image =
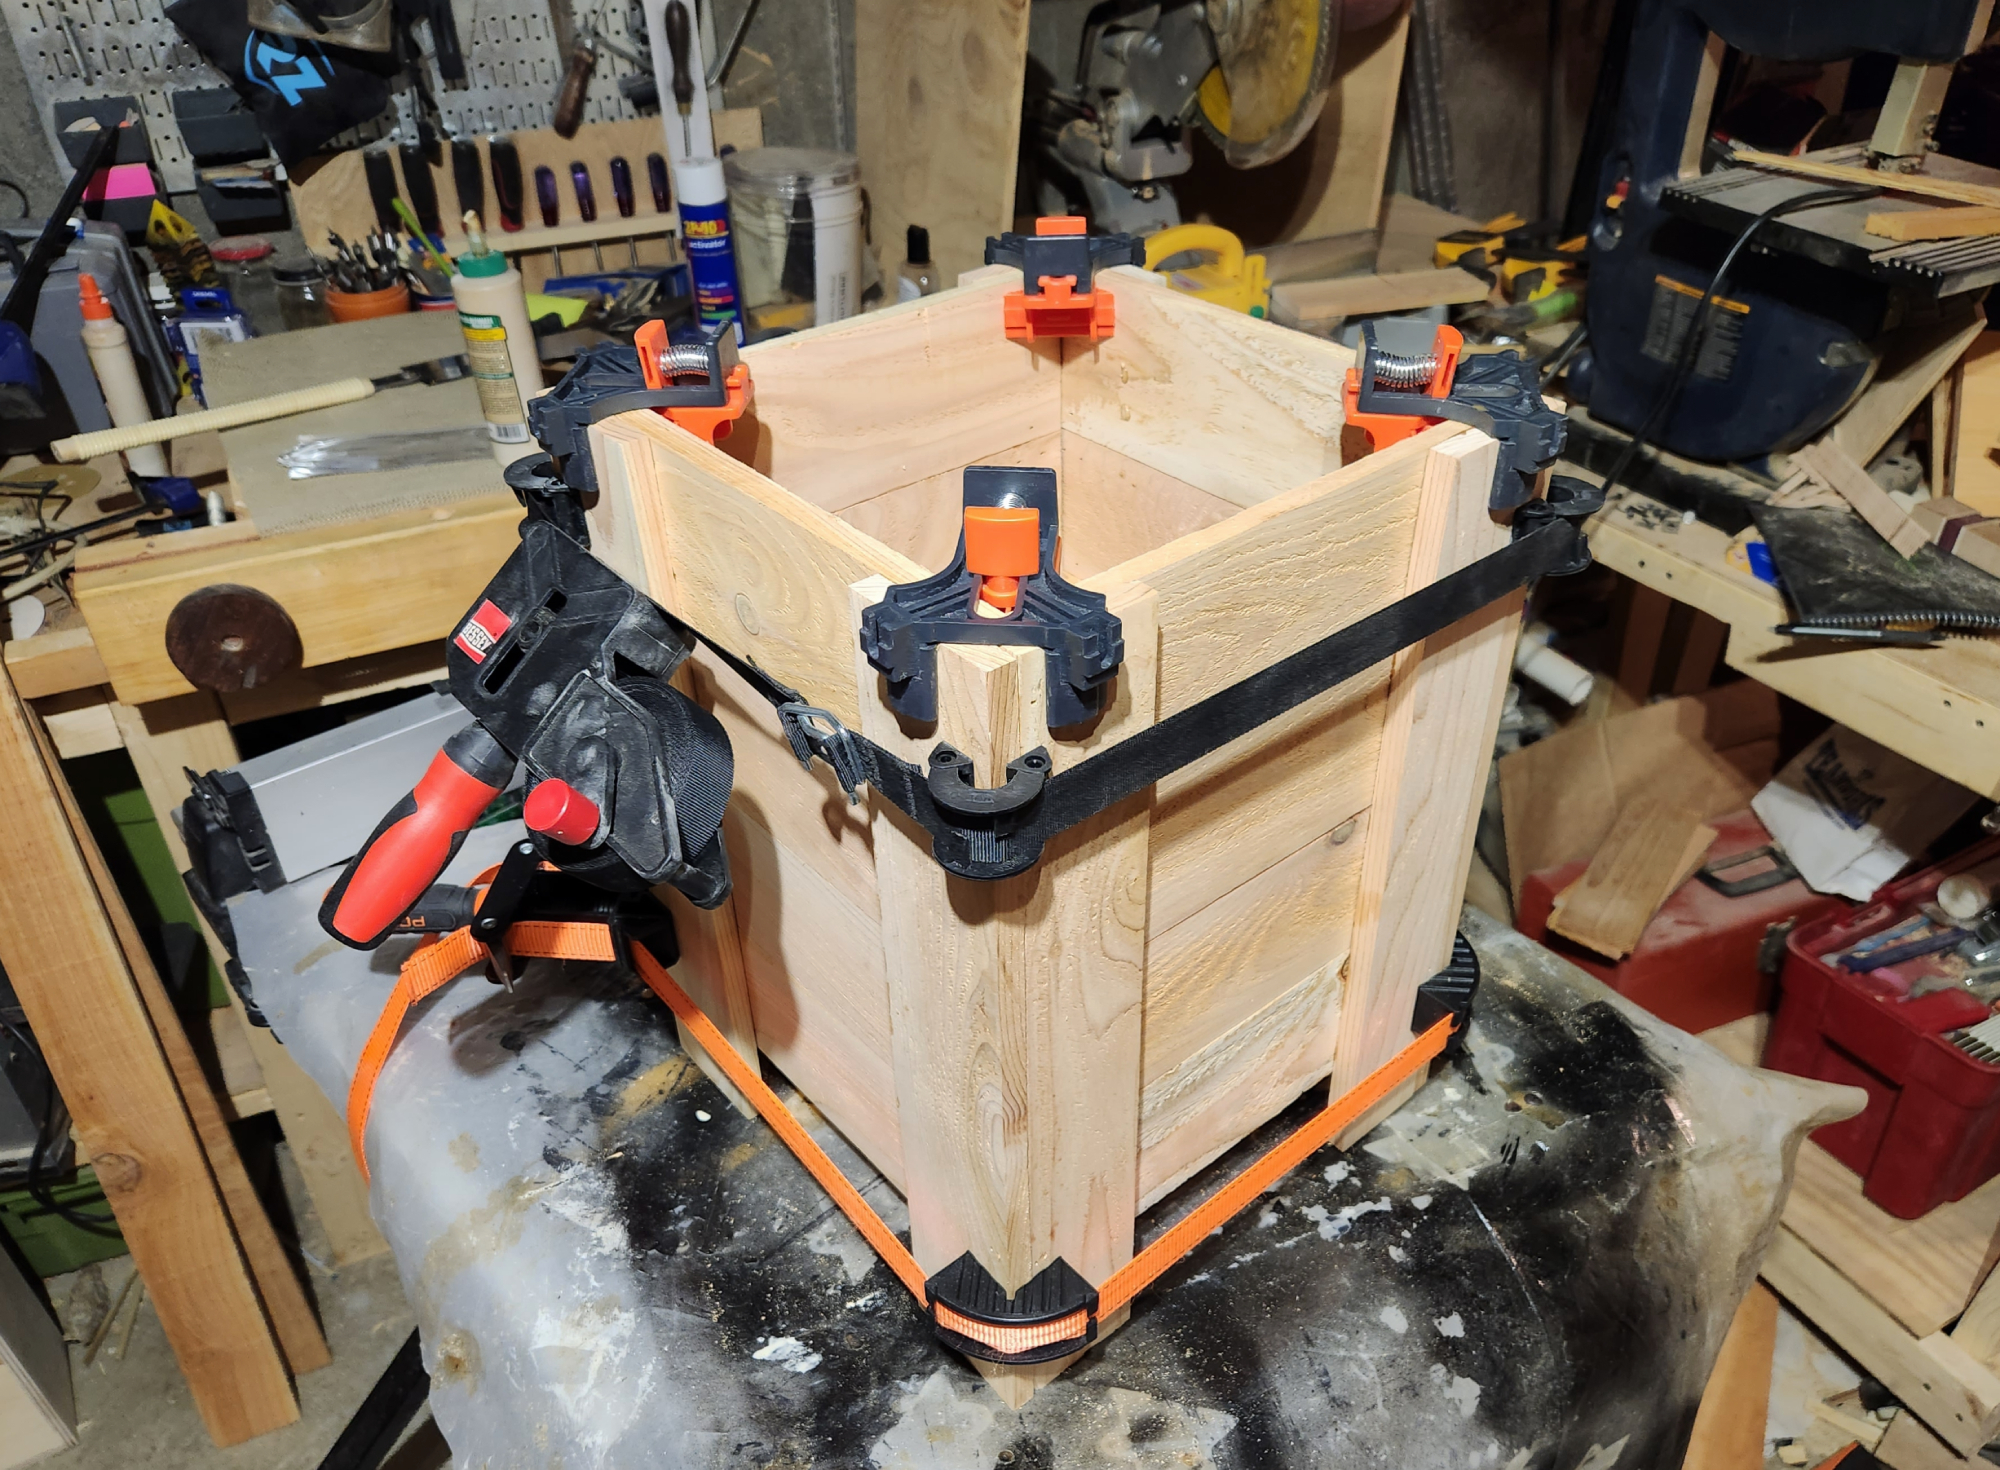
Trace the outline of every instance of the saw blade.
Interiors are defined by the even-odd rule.
[[[1341,0],[1208,0],[1208,14],[1219,60],[1198,91],[1199,119],[1221,146],[1228,164],[1247,169],[1275,161],[1287,155],[1317,122],[1329,87],[1339,30]]]

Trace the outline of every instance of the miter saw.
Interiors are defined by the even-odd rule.
[[[1091,9],[1083,24],[1072,75],[1065,81],[1060,66],[1044,100],[1041,146],[1055,167],[1074,178],[1098,229],[1143,235],[1181,223],[1178,206],[1168,181],[1193,165],[1192,128],[1201,127],[1233,167],[1249,168],[1276,161],[1290,152],[1317,122],[1329,86],[1342,14],[1342,0],[1107,0]]]

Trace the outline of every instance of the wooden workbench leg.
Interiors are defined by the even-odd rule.
[[[1417,988],[1447,964],[1461,905],[1483,791],[1519,628],[1522,597],[1517,593],[1395,657],[1366,835],[1350,965],[1333,1058],[1332,1093],[1337,1098],[1408,1043]],[[1407,589],[1411,592],[1505,545],[1509,532],[1493,522],[1486,504],[1498,445],[1474,433],[1433,451],[1426,466]],[[1338,1140],[1345,1146],[1409,1096],[1413,1082],[1363,1118]]]
[[[9,835],[0,873],[0,957],[66,1102],[212,1438],[227,1446],[298,1420],[298,1409],[280,1348],[264,1312],[198,1133],[106,908],[116,895],[101,893],[91,871],[101,861],[87,832],[74,829],[28,711],[7,679],[0,676],[0,765],[11,793]]]
[[[276,1113],[330,1245],[336,1267],[383,1253],[388,1249],[369,1212],[366,1185],[357,1169],[342,1116],[267,1027],[250,1026],[232,989],[231,1002],[243,1024]],[[213,695],[199,693],[139,706],[114,705],[114,716],[176,867],[184,871],[188,865],[186,849],[172,815],[189,793],[185,769],[201,773],[234,765],[238,758],[233,735]],[[219,969],[227,954],[204,922],[202,930]]]
[[[1635,583],[1632,587],[1616,679],[1616,683],[1638,703],[1644,704],[1649,696],[1672,602],[1666,595],[1646,586]]]
[[[1022,877],[988,884],[949,877],[931,860],[928,836],[892,807],[875,800],[873,827],[912,1247],[923,1270],[932,1274],[969,1249],[1010,1294],[1060,1256],[1088,1280],[1099,1284],[1131,1255],[1137,1192],[1141,1019],[1148,892],[1148,841],[1152,797],[1149,791],[1052,840],[1040,866]],[[1041,652],[949,645],[938,650],[940,716],[935,736],[972,756],[980,785],[1002,782],[1006,762],[1041,744],[1052,748],[1058,769],[1153,721],[1156,689],[1157,602],[1146,589],[1131,589],[1112,606],[1124,621],[1128,653],[1117,698],[1087,749],[1051,742],[1044,726]],[[934,741],[906,738],[867,669],[862,690],[863,728],[870,737],[920,762]],[[1067,1360],[1029,1367],[974,1364],[1006,1402],[1017,1407],[1067,1366]],[[880,592],[860,584],[862,604]]]

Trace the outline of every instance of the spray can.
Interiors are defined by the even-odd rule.
[[[731,237],[724,169],[720,160],[710,157],[692,157],[675,164],[676,192],[684,244],[689,262],[698,320],[704,326],[726,321],[732,324],[739,347],[744,340],[738,280]]]
[[[468,212],[465,220],[468,248],[456,258],[451,283],[469,361],[496,458],[503,466],[536,450],[526,420],[527,399],[541,391],[543,383],[521,276],[502,253],[487,248],[476,213]]]
[[[150,422],[153,417],[129,343],[129,337],[90,273],[80,273],[78,278],[83,325],[80,331],[114,426],[123,427]],[[126,451],[124,456],[129,473],[144,478],[165,477],[170,471],[162,446],[153,443]]]

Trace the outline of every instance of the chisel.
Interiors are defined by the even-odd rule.
[[[413,363],[391,374],[371,379],[355,377],[231,405],[56,440],[50,447],[60,463],[80,463],[103,454],[120,453],[142,445],[162,443],[200,432],[224,430],[360,400],[388,388],[450,382],[469,375],[468,359],[464,354]]]

